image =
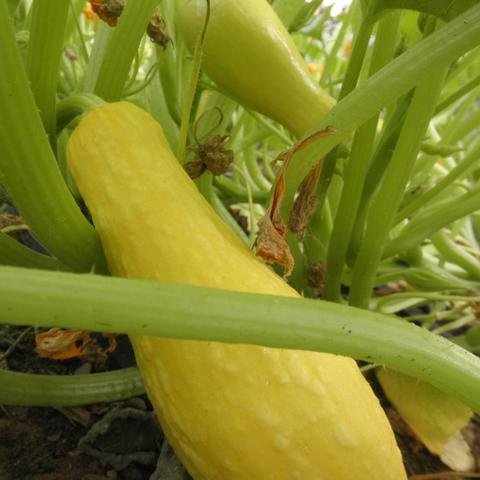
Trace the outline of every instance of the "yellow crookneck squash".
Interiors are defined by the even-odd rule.
[[[211,0],[210,18],[206,32],[202,63],[202,68],[221,89],[247,107],[262,113],[283,124],[297,137],[301,137],[321,119],[335,105],[335,100],[322,89],[308,74],[306,65],[292,38],[267,0]],[[204,25],[207,1],[203,0],[175,0],[178,27],[188,47],[193,52],[198,36]]]
[[[328,354],[239,345],[138,336],[131,338],[147,391],[169,441],[195,480],[402,480],[406,478],[400,454],[390,427],[377,399],[352,359]],[[95,109],[83,118],[71,137],[67,152],[69,165],[90,210],[102,241],[112,273],[117,276],[205,286],[240,291],[297,297],[297,293],[254,256],[217,216],[174,157],[159,125],[150,115],[132,104],[120,102]]]

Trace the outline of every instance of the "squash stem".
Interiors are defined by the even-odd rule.
[[[0,369],[0,404],[6,405],[48,407],[66,407],[79,406],[97,403],[120,401],[140,395],[145,393],[141,377],[137,368],[126,368],[121,370],[83,375],[45,375],[29,374]]]
[[[137,335],[151,335],[164,337],[263,345],[271,347],[329,352],[380,364],[430,383],[480,412],[480,359],[442,337],[400,319],[334,303],[317,300],[235,292],[184,285],[171,285],[158,282],[56,272],[48,272],[10,267],[0,267],[0,321],[18,325],[52,326]]]
[[[210,17],[210,0],[206,0],[206,8],[204,24],[196,43],[194,53],[193,68],[183,108],[181,125],[179,139],[179,144],[177,158],[182,166],[185,162],[186,151],[188,134],[190,126],[190,122],[192,107],[197,87],[200,74],[203,52],[203,48],[208,25]]]
[[[49,137],[50,142],[54,147],[56,138],[55,131],[55,115],[56,95],[60,62],[63,51],[63,45],[66,25],[70,4],[67,0],[59,3],[48,0],[35,0],[32,4],[30,37],[26,59],[26,70],[30,81],[30,85],[46,131]]]
[[[13,201],[32,230],[34,234],[50,253],[67,265],[79,271],[90,271],[94,265],[102,269],[104,265],[103,254],[98,236],[93,228],[83,216],[65,184],[51,149],[36,106],[15,40],[15,35],[5,1],[0,0],[0,54],[4,74],[0,75],[0,102],[2,110],[0,117],[0,143],[2,151],[0,158],[0,170],[3,176],[2,181]]]
[[[384,177],[367,215],[365,235],[353,268],[349,304],[360,307],[368,308],[370,295],[372,290],[377,269],[382,256],[384,245],[393,222],[393,218],[397,210],[406,185],[408,181],[424,136],[431,118],[448,70],[448,65],[443,65],[432,70],[431,77],[423,81],[416,90],[395,150]]]
[[[158,0],[137,0],[127,2],[124,10],[118,21],[118,25],[114,28],[113,32],[105,49],[102,62],[99,68],[95,86],[94,93],[106,101],[110,102],[119,100],[122,95],[124,87],[128,79],[130,68],[154,8],[158,4]],[[108,37],[107,33],[104,38]]]
[[[345,169],[343,191],[337,214],[335,218],[334,226],[328,252],[326,278],[325,297],[330,300],[341,301],[341,283],[344,266],[346,262],[347,252],[361,200],[364,182],[367,174],[376,135],[378,113],[362,126],[355,135],[350,159]],[[400,14],[396,12],[385,17],[379,24],[369,72],[370,77],[393,58],[400,18]]]

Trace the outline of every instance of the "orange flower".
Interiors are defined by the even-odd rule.
[[[36,351],[39,356],[48,358],[54,360],[65,360],[77,357],[81,357],[87,354],[89,346],[97,346],[97,342],[90,336],[90,332],[75,329],[65,330],[57,328],[52,328],[46,332],[37,334],[35,339],[36,345]],[[101,334],[109,340],[109,346],[102,354],[112,352],[116,347],[116,335],[108,333]]]

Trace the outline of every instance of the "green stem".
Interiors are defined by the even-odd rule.
[[[457,114],[457,121],[453,128],[444,135],[444,142],[448,144],[456,144],[470,134],[477,128],[480,123],[480,108],[478,106],[474,112],[468,112],[473,113],[466,118]],[[476,107],[475,103],[473,106]]]
[[[104,101],[95,95],[87,93],[83,93],[81,94],[69,96],[59,102],[57,106],[56,131],[58,135],[71,121],[72,121],[79,116],[106,103]]]
[[[339,354],[380,364],[421,379],[458,398],[475,410],[480,412],[480,359],[453,344],[448,340],[399,319],[328,302],[307,299],[235,292],[183,285],[170,285],[157,282],[55,272],[49,272],[3,267],[0,271],[0,321],[16,325],[59,326],[97,331],[177,338],[263,345],[268,347],[311,350]]]
[[[480,348],[480,324],[475,326],[468,331],[466,335],[466,339],[468,343],[472,345],[479,346]]]
[[[263,126],[270,132],[287,145],[290,146],[292,145],[292,139],[279,128],[276,126],[268,119],[264,116],[258,113],[251,110],[245,109],[246,112],[254,119]]]
[[[367,172],[376,134],[378,115],[375,115],[356,132],[349,161],[346,167],[344,175],[344,186],[338,212],[335,218],[334,226],[328,252],[326,277],[325,298],[332,301],[341,302],[341,282],[348,249],[362,195],[363,187]],[[380,23],[378,29],[370,67],[369,76],[374,74],[390,61],[394,54],[400,17],[398,13],[387,15]]]
[[[466,252],[466,250],[452,240],[443,229],[434,234],[431,239],[433,244],[437,249],[444,259],[459,266],[469,273],[475,280],[480,281],[480,262],[474,257]]]
[[[4,265],[51,270],[68,270],[67,267],[63,266],[58,260],[36,252],[23,245],[8,235],[0,232],[0,264]]]
[[[220,191],[221,196],[225,196],[228,197],[228,200],[234,203],[245,202],[248,196],[248,193],[246,189],[243,185],[235,183],[230,179],[224,176],[214,177],[214,184]],[[269,192],[265,190],[259,191],[256,189],[252,189],[252,198],[254,202],[263,203],[267,201],[269,197]]]
[[[350,305],[367,308],[377,269],[381,259],[384,244],[393,221],[393,216],[397,210],[415,162],[419,150],[448,70],[448,66],[444,66],[431,71],[431,78],[425,80],[417,87],[393,156],[377,193],[371,204],[367,218],[365,236],[353,268],[350,296]]]
[[[85,92],[94,92],[97,80],[101,66],[102,66],[106,51],[114,31],[114,29],[108,26],[105,22],[101,22],[97,29],[94,37],[94,41],[90,56],[84,73],[82,90]]]
[[[225,206],[223,202],[219,199],[213,188],[213,175],[207,172],[200,177],[196,182],[200,191],[223,221],[229,226],[246,245],[250,244],[249,240],[245,233],[237,223]],[[246,198],[248,195],[246,192]]]
[[[56,117],[55,113],[56,95],[60,62],[63,51],[63,46],[66,24],[70,5],[67,0],[59,3],[48,0],[34,0],[31,10],[31,27],[26,62],[26,69],[32,91],[46,131],[49,136],[50,141],[54,146],[55,138],[55,129]]]
[[[422,299],[434,302],[478,302],[480,298],[479,296],[473,296],[453,295],[423,292],[416,291],[414,292],[404,292],[392,294],[387,296],[378,298],[377,303],[376,310],[380,312],[384,311],[384,306],[389,303],[402,299]]]
[[[106,101],[110,102],[119,100],[122,95],[125,84],[128,78],[130,67],[153,11],[159,0],[137,0],[127,2],[125,8],[120,17],[117,25],[114,29],[103,56],[103,60],[99,69],[94,91],[94,93],[102,98]]]
[[[331,79],[332,74],[335,69],[337,61],[337,56],[340,49],[342,45],[346,35],[352,23],[354,15],[354,12],[357,6],[353,1],[349,8],[348,12],[341,23],[340,27],[335,37],[334,43],[325,60],[324,66],[324,70],[325,74],[322,76],[322,80],[325,79]],[[326,88],[333,83],[327,85],[322,82],[322,86]]]
[[[69,14],[66,26],[67,41],[67,45],[71,42],[75,45],[77,45],[84,62],[87,64],[89,60],[89,54],[85,37],[83,33],[79,18],[82,14],[85,4],[83,0],[70,0],[70,14]],[[77,37],[76,41],[71,38],[75,35]]]
[[[394,223],[398,224],[406,218],[412,215],[431,201],[443,192],[449,187],[453,186],[455,181],[465,176],[476,166],[480,159],[480,145],[478,145],[454,168],[433,187],[429,190],[415,198],[402,209],[395,217]]]
[[[438,114],[452,105],[475,88],[480,85],[480,75],[478,75],[469,82],[449,96],[436,107],[435,114]]]
[[[183,165],[185,161],[188,134],[190,127],[190,123],[192,107],[197,89],[198,82],[200,74],[203,54],[203,48],[208,25],[210,17],[210,0],[206,0],[207,5],[203,27],[195,45],[194,54],[193,67],[183,107],[181,125],[179,139],[179,144],[177,156],[178,161]]]
[[[347,141],[350,134],[384,107],[406,93],[425,78],[431,76],[433,69],[443,65],[448,65],[458,57],[480,44],[480,4],[472,8],[423,40],[394,60],[358,87],[333,107],[327,115],[306,134],[305,139],[314,132],[323,130],[330,125],[337,131],[334,135],[324,137],[298,153],[286,173],[286,192],[282,205],[282,217],[287,218],[293,203],[294,195],[303,179],[321,158],[342,141]]]
[[[272,186],[271,182],[267,180],[261,171],[257,159],[257,153],[255,149],[250,149],[244,152],[245,163],[249,173],[257,188],[261,191],[270,191]]]
[[[353,90],[357,84],[365,57],[374,25],[371,21],[362,21],[359,29],[355,37],[350,58],[342,85],[341,91],[339,96],[339,100],[343,99],[348,94]]]
[[[84,217],[72,197],[63,179],[47,139],[15,41],[15,33],[8,14],[5,1],[0,0],[0,54],[4,74],[0,75],[0,102],[2,110],[0,117],[0,144],[2,152],[0,156],[0,170],[3,176],[1,180],[15,204],[39,241],[59,260],[77,270],[90,271],[94,265],[103,266],[103,255],[98,235]]]
[[[127,368],[109,372],[84,375],[39,375],[16,372],[0,369],[0,404],[20,406],[49,406],[66,407],[79,406],[97,403],[112,402],[128,399],[145,393],[143,384],[138,368]]]
[[[480,209],[480,185],[469,192],[455,198],[446,200],[440,204],[433,205],[417,216],[403,229],[399,236],[391,241],[387,244],[383,253],[383,258],[387,258],[403,251],[408,250],[419,244],[425,239],[429,237],[442,228]]]

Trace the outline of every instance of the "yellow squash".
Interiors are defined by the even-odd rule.
[[[135,336],[132,340],[136,356],[149,395],[169,440],[195,480],[401,480],[406,479],[400,454],[384,412],[353,360],[336,355],[238,345]],[[122,102],[98,108],[84,117],[68,142],[68,158],[71,170],[88,205],[102,240],[112,273],[117,276],[154,279],[162,282],[199,285],[234,290],[296,297],[297,293],[256,258],[216,215],[177,162],[170,150],[161,128],[147,113],[128,103]]]
[[[211,13],[206,34],[202,62],[202,67],[224,92],[230,95],[246,106],[264,114],[283,124],[298,137],[302,136],[325,116],[335,103],[334,99],[323,90],[318,85],[308,73],[306,65],[292,38],[267,0],[211,0]],[[193,51],[195,43],[204,24],[207,2],[203,0],[175,0],[180,31],[189,48]]]

